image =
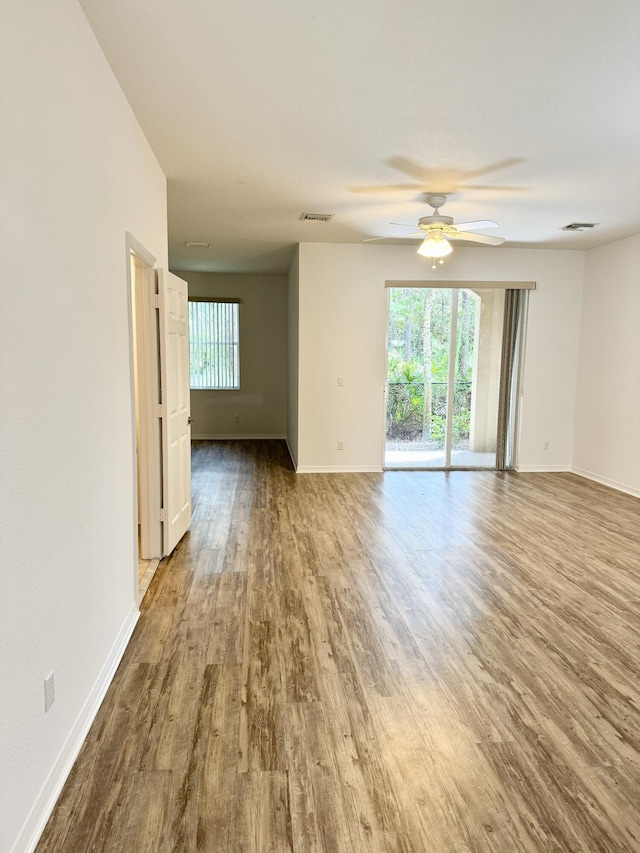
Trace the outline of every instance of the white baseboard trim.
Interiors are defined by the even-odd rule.
[[[288,438],[285,439],[287,447],[295,472],[297,473],[298,468],[297,459],[293,451],[289,442]]]
[[[249,440],[253,439],[258,440],[272,440],[270,439],[283,440],[287,438],[284,434],[208,434],[196,435],[192,434],[192,440]]]
[[[559,465],[555,466],[551,465],[517,465],[515,469],[518,473],[572,473],[572,467],[565,465]]]
[[[299,474],[314,473],[382,473],[382,466],[359,466],[298,466],[295,472]]]
[[[106,660],[101,672],[66,740],[45,782],[16,841],[11,849],[11,853],[32,853],[39,840],[91,726],[94,720],[127,646],[140,614],[136,606],[132,606]]]
[[[574,466],[571,470],[577,475],[596,482],[635,497],[640,497],[640,489],[594,473]]]

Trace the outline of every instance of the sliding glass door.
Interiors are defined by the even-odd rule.
[[[385,468],[495,468],[498,430],[498,417],[506,290],[483,288],[392,288],[390,292],[385,463]]]

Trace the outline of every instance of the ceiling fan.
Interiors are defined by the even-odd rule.
[[[420,218],[418,222],[419,231],[400,236],[408,238],[419,237],[424,237],[423,242],[417,252],[433,260],[432,268],[436,268],[436,259],[442,264],[444,257],[451,253],[452,247],[449,240],[463,240],[493,246],[499,246],[504,242],[504,238],[474,233],[475,231],[498,227],[497,223],[491,220],[480,220],[460,223],[456,226],[452,217],[441,215],[440,210],[447,200],[446,195],[434,195],[426,197],[427,202],[433,209],[435,213]],[[370,238],[363,242],[371,242],[375,240],[389,239],[387,236],[377,238]]]

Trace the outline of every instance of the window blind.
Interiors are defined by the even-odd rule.
[[[190,384],[192,389],[226,390],[238,390],[240,386],[239,343],[239,314],[240,300],[196,299],[189,299],[190,371]]]

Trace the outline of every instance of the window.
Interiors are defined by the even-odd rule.
[[[240,386],[239,347],[239,314],[240,300],[231,300],[200,298],[191,298],[189,302],[190,372],[190,385],[191,389],[239,390]]]

